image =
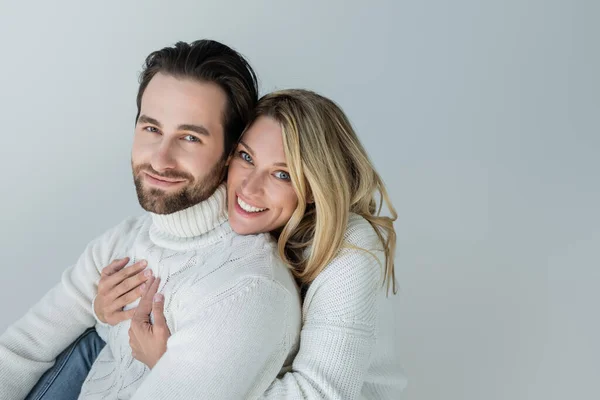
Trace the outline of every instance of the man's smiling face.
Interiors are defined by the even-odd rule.
[[[159,214],[170,214],[192,206],[210,197],[221,182],[224,175],[225,168],[223,116],[227,100],[226,94],[220,87],[213,83],[178,78],[158,72],[151,80],[146,88],[142,97],[139,117],[136,123],[132,154],[132,167],[135,185],[140,205],[147,211]]]

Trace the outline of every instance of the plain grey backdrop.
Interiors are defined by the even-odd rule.
[[[180,40],[213,38],[229,44],[247,56],[260,76],[262,94],[277,88],[300,87],[313,89],[335,99],[347,112],[386,183],[399,213],[397,265],[400,294],[388,301],[389,327],[394,330],[394,340],[384,344],[401,359],[410,381],[404,398],[417,400],[574,399],[600,398],[600,389],[594,382],[600,373],[599,269],[600,232],[599,141],[600,81],[600,9],[598,1],[511,0],[501,1],[266,1],[194,1],[14,2],[0,0],[0,168],[2,179],[0,207],[0,332],[22,315],[60,278],[61,270],[74,263],[88,242],[127,216],[140,214],[129,168],[138,74],[147,53]]]

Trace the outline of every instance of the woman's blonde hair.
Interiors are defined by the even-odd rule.
[[[382,243],[385,255],[384,283],[396,293],[396,284],[394,268],[394,259],[396,236],[393,223],[398,217],[382,181],[343,111],[332,101],[311,91],[295,89],[274,92],[266,95],[260,99],[252,121],[262,116],[272,117],[281,125],[285,153],[293,187],[298,197],[298,205],[289,221],[278,234],[278,249],[282,258],[292,266],[296,278],[305,284],[311,283],[343,247],[353,247],[343,241],[350,213],[356,213],[369,221]],[[380,216],[384,201],[392,217]]]

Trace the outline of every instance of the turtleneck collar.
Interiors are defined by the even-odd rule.
[[[150,213],[153,222],[150,233],[152,240],[158,244],[166,240],[171,241],[181,241],[188,242],[188,239],[192,239],[198,244],[197,240],[204,241],[217,241],[221,235],[219,233],[224,234],[228,233],[231,229],[227,223],[228,219],[226,203],[226,187],[223,183],[216,190],[213,195],[204,201],[188,208],[171,214],[162,215],[158,214]]]

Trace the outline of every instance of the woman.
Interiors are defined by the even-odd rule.
[[[304,300],[301,345],[290,371],[277,378],[264,394],[263,398],[349,399],[362,398],[396,398],[406,384],[397,367],[386,365],[373,355],[376,336],[377,298],[383,282],[388,292],[396,292],[393,260],[396,238],[393,226],[396,214],[381,180],[343,112],[330,100],[307,90],[285,90],[266,95],[260,100],[254,116],[230,160],[227,184],[229,221],[233,230],[240,234],[271,232],[278,242],[279,254],[291,267],[301,287]],[[162,314],[161,296],[155,294],[159,282],[151,278],[146,284],[148,288],[137,310],[130,331],[130,342],[135,358],[152,368],[167,349],[169,332]],[[378,215],[384,201],[393,218]],[[148,313],[154,313],[154,325],[149,323]]]

